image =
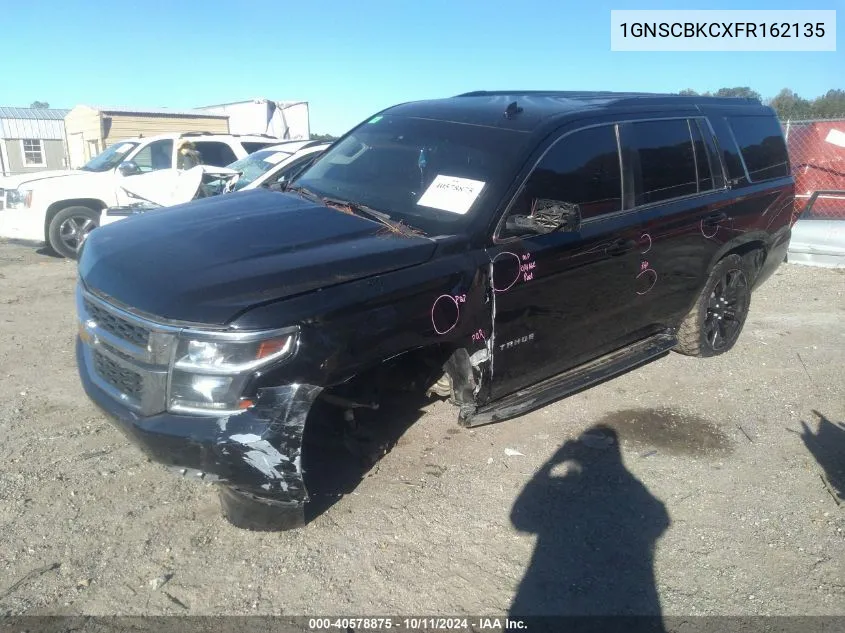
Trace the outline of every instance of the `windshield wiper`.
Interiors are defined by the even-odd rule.
[[[325,197],[321,200],[328,205],[347,207],[352,213],[367,217],[384,225],[393,231],[406,236],[418,236],[423,235],[423,232],[399,221],[392,220],[388,214],[365,205],[335,198]]]
[[[323,202],[322,198],[312,191],[302,186],[285,185],[282,189],[283,192],[288,193],[293,193],[305,198],[313,202]]]

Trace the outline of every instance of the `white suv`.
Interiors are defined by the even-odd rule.
[[[196,162],[222,167],[265,147],[280,143],[279,139],[261,135],[216,135],[204,133],[173,133],[144,138],[128,139],[112,145],[81,168],[76,170],[44,171],[0,179],[0,203],[0,237],[4,237],[47,244],[58,253],[66,257],[75,257],[79,247],[89,232],[98,225],[101,211],[108,207],[123,205],[133,201],[125,190],[128,183],[141,184],[140,179],[164,188],[177,179],[181,170],[192,167]]]

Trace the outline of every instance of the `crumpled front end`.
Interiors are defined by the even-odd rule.
[[[253,408],[238,414],[216,417],[174,414],[166,412],[144,417],[124,404],[103,387],[102,369],[93,364],[85,343],[80,338],[77,342],[77,360],[80,377],[87,394],[117,425],[130,439],[141,447],[150,458],[185,474],[226,485],[243,498],[260,499],[270,509],[300,512],[308,499],[302,468],[302,444],[305,425],[311,406],[321,391],[321,387],[305,384],[295,384],[259,389]]]

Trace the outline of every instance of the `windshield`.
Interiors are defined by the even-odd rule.
[[[124,159],[126,155],[139,145],[134,142],[122,142],[110,146],[83,166],[81,169],[90,171],[101,172],[110,170],[116,168]]]
[[[239,190],[248,185],[274,167],[292,156],[289,152],[277,150],[261,150],[228,165],[227,167],[234,170],[242,172],[233,189]]]
[[[294,187],[303,187],[321,196],[365,205],[432,235],[458,232],[485,203],[499,195],[509,182],[514,158],[521,149],[528,135],[504,129],[436,120],[385,115],[374,117],[332,147],[294,182]]]

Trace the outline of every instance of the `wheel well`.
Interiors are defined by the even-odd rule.
[[[49,226],[56,214],[63,209],[73,206],[82,206],[87,207],[94,211],[101,211],[107,206],[104,202],[97,199],[71,199],[55,202],[48,207],[45,219],[44,229],[45,241],[49,242]]]
[[[747,271],[751,278],[749,282],[753,284],[754,280],[761,269],[766,259],[767,255],[765,244],[761,241],[752,241],[736,247],[724,254],[720,259],[732,254],[739,255],[743,260]]]
[[[390,358],[361,369],[355,375],[328,389],[330,393],[353,399],[360,397],[376,397],[379,391],[402,391],[428,388],[431,382],[436,380],[444,373],[444,365],[454,350],[448,346],[439,344],[405,351]]]

